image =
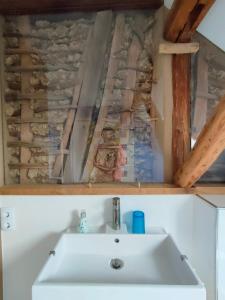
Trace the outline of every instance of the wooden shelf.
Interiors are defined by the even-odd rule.
[[[167,195],[180,195],[184,194],[203,195],[225,195],[225,185],[219,184],[199,184],[194,187],[185,189],[176,186],[172,184],[140,184],[140,188],[136,183],[130,184],[115,184],[90,184],[75,184],[67,185],[47,184],[25,185],[9,185],[0,187],[0,195]]]
[[[188,189],[188,190],[181,188],[168,184],[140,184],[140,186],[137,184],[115,184],[90,184],[85,184],[58,185],[55,184],[29,185],[12,185],[4,186],[0,188],[0,195],[113,195],[117,194],[122,195],[133,195],[168,194],[188,194],[192,193],[192,189]]]

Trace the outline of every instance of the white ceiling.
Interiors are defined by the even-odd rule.
[[[224,51],[225,51],[225,0],[216,0],[215,4],[212,7],[198,28],[198,31],[208,39]],[[165,6],[169,7],[170,8],[173,2],[173,0],[164,0]]]

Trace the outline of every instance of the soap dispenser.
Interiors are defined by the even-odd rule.
[[[88,231],[87,217],[86,210],[81,210],[80,218],[79,231],[81,233],[87,233]]]

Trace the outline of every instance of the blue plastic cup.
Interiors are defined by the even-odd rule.
[[[145,216],[143,211],[133,211],[133,215],[132,228],[132,232],[135,234],[144,234],[145,232]]]

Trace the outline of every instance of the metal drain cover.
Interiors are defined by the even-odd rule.
[[[116,269],[114,270],[118,270],[122,268],[123,268],[124,264],[124,263],[121,259],[117,258],[115,258],[111,260],[110,263],[111,268]]]

